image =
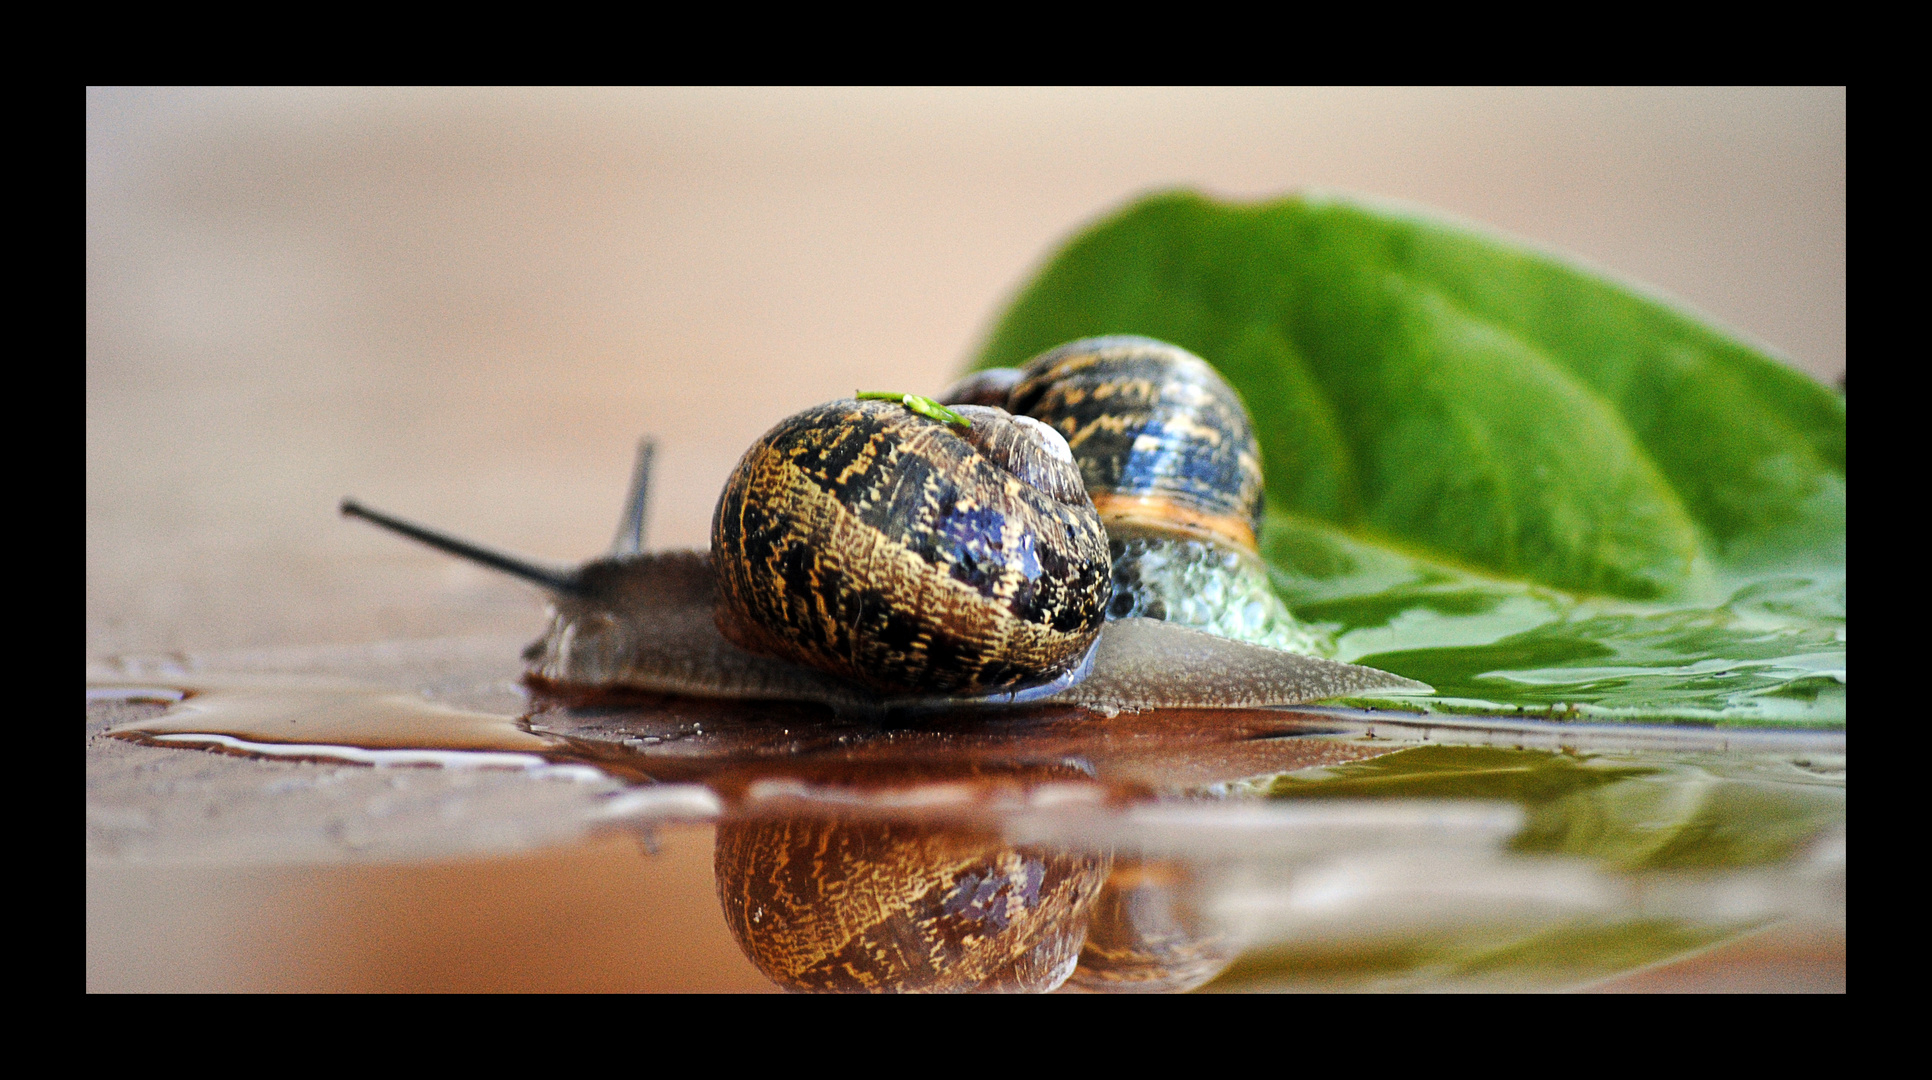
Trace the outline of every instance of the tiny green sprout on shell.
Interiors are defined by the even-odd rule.
[[[918,395],[884,391],[856,391],[856,397],[860,400],[896,400],[915,413],[952,425],[971,429],[971,421],[931,398]]]

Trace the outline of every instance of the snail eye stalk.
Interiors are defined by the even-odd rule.
[[[531,582],[559,595],[582,595],[587,591],[582,576],[578,571],[546,566],[538,562],[495,550],[364,507],[352,499],[345,498],[339,506],[342,515],[361,519],[450,554]]]
[[[647,437],[639,442],[629,491],[611,551],[613,558],[643,554],[651,474],[655,451],[655,441]]]
[[[971,429],[971,421],[931,398],[918,395],[883,391],[856,391],[856,397],[860,400],[891,400],[898,401],[910,410],[920,415],[955,426]]]

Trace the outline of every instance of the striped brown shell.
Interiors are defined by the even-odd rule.
[[[1114,592],[1108,610],[1109,619],[1152,618],[1279,650],[1308,654],[1325,647],[1316,635],[1298,623],[1274,591],[1256,548],[1263,507],[1261,456],[1251,420],[1239,396],[1206,361],[1179,347],[1144,337],[1120,335],[1079,340],[1047,351],[1019,368],[991,368],[971,374],[941,396],[947,402],[993,402],[1053,427],[1063,435],[1110,538]]]
[[[1207,983],[1228,967],[1240,950],[1233,937],[1208,927],[1193,903],[1196,890],[1192,872],[1183,862],[1116,856],[1105,885],[1089,915],[1085,944],[1070,983],[1074,989],[1103,993],[1166,993],[1187,991]]]
[[[996,408],[961,408],[972,424],[968,432],[912,411],[898,402],[845,399],[807,410],[782,421],[748,450],[725,486],[713,518],[711,555],[717,576],[718,630],[743,649],[809,666],[881,694],[989,694],[1042,683],[1076,668],[1097,638],[1112,589],[1107,535],[1063,447],[1057,456],[1038,431]]]
[[[729,821],[718,828],[715,855],[718,890],[727,924],[743,951],[768,977],[787,989],[823,992],[1040,992],[1065,982],[1078,962],[1085,936],[1085,915],[1107,879],[1108,859],[1103,855],[1014,847],[1003,842],[996,832],[931,823],[792,818]]]
[[[1143,337],[1115,336],[1079,340],[1041,354],[1022,367],[1017,378],[981,373],[990,396],[1000,380],[1012,380],[1005,407],[1053,426],[1069,443],[1099,513],[1117,535],[1138,526],[1197,536],[1253,552],[1262,512],[1263,486],[1259,448],[1247,411],[1236,393],[1206,361],[1177,346]]]

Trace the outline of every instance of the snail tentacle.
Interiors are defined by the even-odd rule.
[[[359,518],[439,550],[536,584],[555,595],[575,595],[585,591],[581,572],[544,564],[538,561],[493,549],[365,507],[352,499],[344,498],[338,509],[343,516]]]
[[[613,557],[641,554],[645,549],[645,543],[650,481],[655,453],[655,441],[646,436],[639,441],[629,489],[610,552]]]

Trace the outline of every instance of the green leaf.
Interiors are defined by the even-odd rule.
[[[1842,397],[1663,299],[1514,241],[1410,211],[1332,197],[1303,196],[1243,206],[1177,192],[1141,200],[1074,237],[998,320],[975,366],[1011,366],[1073,338],[1138,333],[1183,345],[1219,367],[1252,410],[1262,446],[1270,512],[1261,545],[1296,616],[1330,632],[1337,654],[1430,682],[1443,692],[1428,708],[1758,723],[1843,724],[1845,406]]]
[[[1577,593],[1650,600],[1708,592],[1710,568],[1843,559],[1845,408],[1832,392],[1659,299],[1508,240],[1416,214],[1321,196],[1235,206],[1184,193],[1149,197],[1084,232],[1058,253],[999,321],[978,361],[981,366],[1013,365],[1075,337],[1134,332],[1178,343],[1217,364],[1246,400],[1260,427],[1271,506],[1455,565]]]
[[[1842,727],[1845,715],[1844,565],[1719,578],[1730,594],[1722,604],[1635,602],[1577,596],[1429,562],[1306,519],[1271,513],[1261,536],[1261,552],[1271,565],[1273,584],[1299,620],[1328,637],[1331,655],[1429,682],[1439,693],[1430,698],[1360,700],[1361,704],[1455,712],[1526,714],[1550,719],[1672,720],[1729,725]]]

